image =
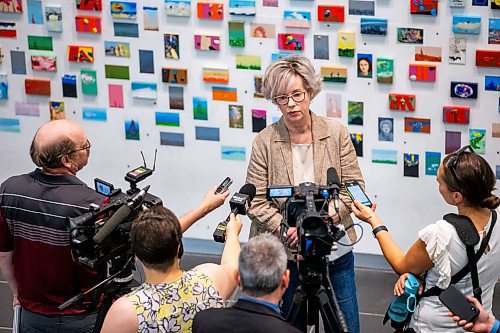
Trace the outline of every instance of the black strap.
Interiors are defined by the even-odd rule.
[[[481,301],[481,297],[482,291],[479,282],[477,270],[477,263],[485,251],[491,237],[493,229],[496,223],[497,218],[497,214],[495,210],[492,210],[492,220],[490,228],[487,235],[482,241],[479,249],[475,254],[472,246],[466,246],[468,260],[468,264],[465,266],[458,272],[452,276],[450,284],[455,284],[461,280],[471,271],[471,278],[473,287],[474,297]],[[444,289],[434,286],[423,293],[421,297],[435,296],[439,296]]]

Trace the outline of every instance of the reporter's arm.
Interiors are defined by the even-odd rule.
[[[139,326],[136,311],[132,303],[125,297],[121,297],[121,298],[114,302],[107,313],[100,333],[114,333],[118,332],[123,333],[137,333]]]
[[[202,203],[194,209],[180,217],[179,222],[183,233],[197,221],[215,209],[219,207],[224,204],[225,200],[229,194],[229,190],[224,192],[225,193],[215,194],[216,187],[212,187],[206,194]]]
[[[0,252],[0,270],[3,276],[8,283],[13,293],[13,307],[19,304],[17,297],[18,293],[17,282],[15,278],[15,274],[13,260],[14,251],[8,252]]]
[[[500,324],[494,317],[490,316],[476,298],[469,296],[467,298],[469,302],[473,303],[479,311],[479,315],[474,320],[474,322],[468,322],[464,320],[450,312],[448,314],[457,324],[459,326],[463,327],[467,331],[478,333],[496,333],[500,332],[499,328]],[[497,327],[494,326],[497,325]]]

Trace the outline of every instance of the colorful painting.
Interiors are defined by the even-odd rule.
[[[461,148],[461,132],[450,131],[446,131],[445,134],[445,154],[449,154],[452,153]]]
[[[278,49],[281,50],[291,50],[300,51],[304,50],[304,34],[292,33],[279,33],[278,36]]]
[[[394,67],[394,61],[393,59],[385,58],[377,58],[376,65],[377,73],[376,71],[377,82],[380,83],[393,83]]]
[[[408,111],[415,111],[415,107],[416,97],[415,95],[407,94],[402,94],[390,93],[389,96],[389,109],[391,110]]]
[[[173,146],[184,147],[184,134],[182,133],[161,132],[160,132],[160,144],[162,145]]]
[[[476,49],[476,66],[481,67],[500,67],[500,50],[484,50]]]
[[[236,56],[236,69],[240,69],[261,70],[261,58],[262,57],[258,56],[237,55]]]
[[[276,36],[275,25],[273,24],[253,23],[250,23],[250,26],[251,36],[255,38],[275,38]]]
[[[165,0],[164,5],[165,10],[165,14],[168,16],[190,17],[191,13],[191,1],[189,0]]]
[[[262,89],[262,76],[256,75],[258,76],[254,76],[254,98],[264,98],[264,97]]]
[[[470,107],[466,106],[443,106],[443,122],[446,123],[461,124],[465,124],[463,125],[469,124],[470,112]]]
[[[357,58],[357,76],[361,78],[372,78],[373,63],[372,58],[372,54],[368,54],[358,53]]]
[[[49,101],[50,119],[52,120],[65,119],[65,113],[64,102],[60,101]]]
[[[131,94],[133,98],[141,99],[156,100],[157,98],[157,84],[155,83],[143,82],[132,82],[131,85]]]
[[[361,133],[350,133],[350,137],[354,147],[356,154],[357,157],[363,157],[363,134]]]
[[[130,56],[130,44],[126,42],[125,42],[104,41],[105,51],[105,55],[107,56],[124,57],[129,58]]]
[[[53,46],[52,37],[50,36],[34,36],[28,35],[28,48],[31,50],[36,50],[53,51]]]
[[[427,175],[431,175],[436,176],[441,162],[441,153],[439,152],[425,152],[425,174]]]
[[[230,0],[229,3],[229,14],[234,15],[256,16],[256,1],[254,0]]]
[[[338,82],[345,83],[347,80],[347,67],[331,66],[333,67],[327,66],[321,66],[321,68],[320,72],[324,82]]]
[[[112,65],[105,65],[105,77],[107,78],[114,79],[118,79],[129,80],[130,77],[129,68],[128,66]]]
[[[452,29],[454,33],[471,34],[479,34],[481,30],[481,17],[477,16],[453,16]]]
[[[436,81],[436,76],[437,68],[435,65],[419,64],[410,64],[409,67],[409,79],[412,81],[417,81],[432,82]]]
[[[363,125],[363,113],[364,103],[359,101],[348,101],[348,124],[353,125]]]
[[[56,62],[57,57],[55,52],[47,51],[31,51],[31,65],[33,70],[38,71],[49,71],[53,72],[57,71],[57,60]]]
[[[431,120],[427,118],[423,118],[405,117],[404,120],[404,124],[405,132],[424,133],[430,133],[431,129]]]
[[[397,151],[395,150],[374,149],[373,149],[372,150],[372,163],[391,164],[397,164]]]
[[[245,161],[246,159],[246,152],[245,147],[224,146],[221,146],[221,158],[224,160],[241,161]]]
[[[359,0],[349,0],[349,15],[373,16],[375,15],[375,2],[373,1]]]
[[[215,141],[220,141],[220,133],[219,128],[210,127],[196,126],[195,129],[195,136],[196,140]]]
[[[20,121],[19,119],[9,118],[0,118],[0,131],[3,132],[15,132],[19,133],[20,131]]]
[[[392,118],[387,118],[379,117],[378,120],[378,140],[381,141],[394,141],[394,119]]]
[[[213,100],[226,101],[236,102],[237,100],[237,89],[235,88],[229,87],[213,86],[212,89],[212,98]]]
[[[417,154],[412,154],[404,153],[404,176],[409,177],[419,177],[419,155]]]
[[[94,47],[90,46],[70,45],[67,47],[68,55],[68,61],[73,62],[78,62],[93,63],[94,61]]]
[[[95,121],[106,122],[107,120],[107,113],[105,108],[91,107],[83,107],[82,110],[82,119],[84,120]]]
[[[204,97],[193,97],[193,119],[198,120],[208,120],[208,106],[207,99]]]
[[[3,100],[7,100],[8,98],[8,85],[7,74],[0,74],[0,99]]]
[[[47,30],[51,32],[62,32],[63,28],[62,21],[62,10],[61,5],[53,4],[47,4],[45,7],[45,19]]]
[[[341,57],[354,57],[355,45],[355,34],[352,32],[343,31],[339,31],[338,34],[338,55]]]
[[[500,91],[500,76],[487,76],[489,75],[485,76],[485,90],[492,91]]]
[[[125,123],[125,139],[130,140],[140,140],[140,129],[139,122],[136,120],[126,120]]]
[[[42,79],[26,78],[25,81],[25,93],[28,95],[33,95],[50,96],[51,92],[51,84],[50,79]]]
[[[81,71],[80,80],[81,78],[82,93],[85,95],[97,95],[98,93],[97,78],[96,70],[88,69],[82,69]]]
[[[187,69],[173,68],[162,68],[162,82],[168,83],[181,84],[187,84],[188,82]]]
[[[210,2],[197,2],[197,18],[200,19],[219,20],[223,20],[224,16],[224,4],[222,3]]]
[[[402,28],[397,28],[397,41],[401,43],[416,44],[423,44],[424,36],[424,29],[416,28],[406,28],[400,27]]]
[[[492,137],[497,138],[499,138],[500,136],[500,123],[492,123]]]
[[[27,9],[28,23],[31,24],[44,24],[44,18],[42,6],[42,1],[40,0],[27,0]]]
[[[22,13],[23,11],[22,0],[0,0],[0,12],[11,13]]]
[[[158,7],[147,6],[143,6],[143,14],[144,26],[144,30],[151,31],[158,31],[159,29]]]
[[[336,22],[341,23],[345,21],[345,13],[344,6],[340,5],[318,5],[317,9],[318,17],[318,21],[323,22]]]
[[[0,37],[16,38],[17,36],[17,30],[16,23],[10,22],[0,22]]]
[[[163,112],[155,112],[155,124],[158,126],[180,127],[180,117],[179,113]]]
[[[449,41],[449,47],[448,62],[451,64],[458,64],[465,65],[466,63],[466,38],[450,38]]]
[[[463,82],[451,81],[450,86],[450,97],[469,99],[477,99],[478,95],[478,83],[467,82]]]
[[[243,110],[243,106],[241,105],[234,105],[230,104],[229,103],[228,108],[229,128],[243,128],[244,126]]]
[[[203,81],[206,82],[227,84],[229,81],[229,70],[226,68],[217,68],[203,67],[202,72]]]
[[[164,50],[165,58],[175,59],[179,59],[180,55],[179,50],[179,35],[177,34],[164,34]]]
[[[113,84],[109,84],[108,87],[108,93],[109,105],[110,107],[119,108],[124,108],[124,101],[123,86],[121,85]]]
[[[229,41],[229,45],[235,47],[243,47],[245,46],[245,42],[244,21],[229,21],[228,23]]]
[[[266,114],[266,110],[254,109],[252,109],[252,132],[257,133],[264,129],[266,126],[266,118],[267,120]]]
[[[417,61],[439,62],[443,61],[442,60],[442,48],[440,47],[431,47],[419,46],[415,46],[415,56],[414,60]]]
[[[361,33],[361,34],[382,35],[387,35],[387,27],[388,23],[387,19],[379,18],[367,18],[363,17],[360,19]]]
[[[95,16],[75,16],[76,31],[85,33],[100,34],[102,31],[102,26],[101,17]]]
[[[194,39],[194,43],[195,49],[205,51],[219,51],[220,49],[220,36],[216,36],[200,35],[195,34]]]
[[[134,20],[136,19],[137,11],[137,5],[135,2],[115,1],[111,1],[110,4],[110,12],[113,18],[120,19],[127,19]]]
[[[438,0],[409,0],[410,2],[410,13],[416,15],[426,15],[437,16],[438,12]]]
[[[71,75],[65,74],[62,78],[62,85],[63,95],[64,97],[68,97],[77,98],[77,82],[76,75]]]
[[[486,130],[482,129],[469,129],[469,143],[475,153],[480,154],[485,154],[486,138]]]
[[[134,23],[120,22],[113,22],[114,32],[114,36],[129,37],[138,38],[139,36],[139,29],[138,24]]]
[[[494,18],[489,18],[488,43],[489,44],[500,44],[500,19]]]
[[[284,10],[283,15],[283,23],[285,27],[294,28],[310,28],[311,26],[311,13],[307,11],[300,11]]]
[[[77,9],[83,10],[87,10],[102,11],[102,0],[76,0],[76,5]]]

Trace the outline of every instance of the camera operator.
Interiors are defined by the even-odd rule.
[[[205,309],[224,306],[224,301],[233,293],[236,286],[235,274],[238,268],[238,256],[240,252],[240,246],[238,236],[242,227],[241,219],[232,213],[226,229],[226,240],[220,265],[209,263],[199,265],[188,271],[181,271],[180,262],[183,253],[182,234],[179,222],[173,212],[161,206],[155,206],[143,212],[134,220],[130,234],[131,238],[132,250],[143,265],[147,281],[129,294],[118,299],[111,307],[104,321],[102,332],[143,332],[152,331],[156,332],[191,331],[193,319],[196,313]]]
[[[252,220],[250,237],[267,231],[278,235],[282,218],[279,207],[266,200],[266,187],[277,185],[298,185],[304,182],[311,182],[321,185],[326,185],[326,177],[328,168],[332,167],[336,169],[341,182],[356,181],[364,188],[364,184],[350,136],[346,128],[338,123],[317,115],[310,110],[311,101],[321,91],[322,79],[315,71],[309,60],[303,56],[293,55],[275,62],[268,67],[262,79],[264,96],[275,104],[282,113],[281,119],[260,132],[255,139],[248,168],[246,182],[256,185],[257,193],[247,214]],[[359,323],[352,246],[340,246],[330,257],[329,272],[334,291],[349,327],[349,331],[353,333],[359,332]],[[343,189],[340,195],[340,215],[342,224],[346,227],[351,242],[355,241],[356,236],[350,216],[350,199]],[[291,278],[289,287],[283,297],[283,314],[287,315],[293,296],[298,285],[298,272],[296,263],[289,261],[288,266]],[[287,244],[293,248],[297,243],[297,228],[289,228],[286,238]],[[345,237],[341,243],[349,243],[349,239]],[[330,206],[329,213],[333,216],[334,209]],[[334,216],[334,220],[338,221],[339,216]]]

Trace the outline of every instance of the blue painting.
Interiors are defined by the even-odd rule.
[[[195,129],[195,136],[197,140],[217,141],[221,141],[220,140],[219,128],[207,127],[196,126]]]
[[[19,119],[5,118],[0,118],[0,131],[5,132],[20,132],[20,121]]]
[[[82,112],[82,114],[83,120],[87,120],[96,121],[106,122],[107,120],[107,113],[105,108],[91,107],[83,107]]]
[[[494,91],[500,91],[500,76],[485,76],[485,90]]]
[[[373,149],[372,150],[372,163],[394,164],[397,164],[397,152],[398,151],[394,150]]]
[[[42,6],[42,1],[40,0],[29,0],[27,1],[28,13],[28,20],[29,24],[44,24],[44,16]]]
[[[132,96],[134,98],[143,99],[156,100],[157,98],[157,84],[155,83],[141,82],[132,82],[131,84]]]
[[[437,175],[437,173],[441,160],[441,153],[439,152],[425,152],[425,174],[428,175]]]
[[[123,19],[136,19],[137,11],[137,7],[136,3],[132,2],[118,1],[111,1],[110,4],[110,8],[111,14],[114,18]]]
[[[136,120],[126,120],[125,123],[125,138],[128,140],[140,140],[140,131],[139,122]]]
[[[160,132],[160,144],[162,145],[183,147],[184,145],[184,133],[183,133],[182,133]]]
[[[221,157],[223,160],[244,161],[246,160],[246,152],[245,147],[224,146],[222,146],[221,149]]]
[[[361,29],[361,33],[363,34],[382,35],[387,35],[387,27],[388,23],[387,19],[379,18],[370,18],[362,17],[360,21]]]
[[[453,22],[452,24],[454,33],[473,34],[479,34],[481,30],[481,17],[477,16],[453,16]]]
[[[115,36],[130,37],[139,37],[139,33],[138,24],[134,23],[114,22],[113,24],[114,28],[114,32]]]

